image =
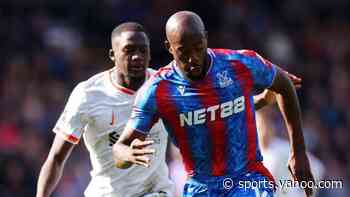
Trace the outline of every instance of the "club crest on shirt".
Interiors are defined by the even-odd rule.
[[[233,84],[233,80],[228,76],[228,71],[226,70],[224,71],[223,71],[219,73],[216,74],[216,76],[219,82],[219,86],[222,88],[226,87],[232,84]]]
[[[181,95],[182,97],[184,95],[185,91],[185,86],[179,85],[181,86],[177,86],[177,89]]]

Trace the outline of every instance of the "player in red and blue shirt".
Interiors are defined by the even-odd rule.
[[[162,69],[148,81],[139,94],[128,126],[146,135],[155,120],[162,119],[172,137],[175,144],[179,147],[182,154],[187,172],[192,175],[221,176],[227,174],[240,174],[249,170],[248,161],[261,161],[262,159],[257,143],[252,92],[256,88],[262,89],[270,86],[276,74],[276,70],[274,66],[261,58],[252,51],[237,51],[217,49],[207,49],[211,64],[206,76],[201,81],[190,81],[184,77],[174,61]]]
[[[143,140],[154,123],[160,118],[163,122],[174,143],[179,147],[189,179],[184,188],[184,196],[273,196],[273,178],[261,162],[262,158],[259,148],[255,120],[255,113],[253,97],[256,93],[268,88],[282,95],[282,112],[285,118],[291,139],[291,151],[292,155],[290,167],[298,180],[313,180],[305,150],[304,141],[301,128],[300,111],[295,91],[289,79],[279,68],[263,58],[253,51],[247,50],[208,49],[206,35],[203,24],[199,16],[191,12],[180,12],[175,14],[168,20],[166,28],[167,40],[166,44],[174,59],[170,64],[162,68],[146,82],[139,92],[135,102],[134,108],[127,126],[114,148],[114,154],[118,167],[124,167],[134,163],[147,166],[150,160],[146,155],[151,154],[153,150],[145,147],[153,142]],[[243,181],[262,183],[257,187],[243,187]]]

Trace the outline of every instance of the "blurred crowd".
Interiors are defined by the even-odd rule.
[[[287,0],[283,1],[273,0],[205,0],[201,1],[189,0],[151,0],[147,1],[127,0],[82,0],[74,1],[12,0],[0,2],[0,144],[0,196],[5,197],[35,196],[36,180],[41,166],[47,155],[54,135],[51,131],[67,100],[69,93],[78,82],[86,79],[98,72],[113,67],[112,63],[108,59],[108,50],[110,46],[110,31],[121,22],[134,21],[142,23],[148,31],[151,39],[152,61],[153,68],[158,68],[168,63],[170,58],[163,45],[165,22],[170,15],[177,11],[186,9],[197,12],[203,19],[209,33],[209,46],[213,48],[252,49],[289,71],[303,78],[303,86],[298,92],[302,108],[304,127],[304,133],[308,150],[321,160],[326,169],[324,179],[344,180],[344,189],[326,189],[319,192],[317,197],[350,197],[349,187],[350,173],[350,152],[347,147],[350,141],[350,112],[349,108],[350,94],[350,11],[350,1],[346,0]],[[81,196],[89,180],[90,165],[86,149],[82,142],[70,157],[55,197],[66,197]],[[287,136],[280,116],[273,116],[273,123],[279,137]]]

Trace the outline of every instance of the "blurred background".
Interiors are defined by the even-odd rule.
[[[186,9],[197,12],[203,19],[209,33],[209,46],[213,48],[252,49],[276,64],[303,78],[303,86],[298,92],[302,108],[304,124],[304,132],[308,150],[324,165],[323,179],[344,180],[344,189],[325,189],[318,192],[317,197],[350,197],[349,189],[350,169],[350,112],[349,108],[350,94],[350,11],[350,0],[284,0],[201,0],[174,0],[170,1],[158,0],[141,1],[135,0],[76,0],[45,1],[41,0],[0,0],[0,135],[0,196],[5,197],[35,196],[36,180],[41,166],[46,158],[54,136],[51,130],[63,109],[72,88],[80,81],[85,80],[96,73],[112,67],[107,54],[110,44],[110,33],[117,24],[127,21],[135,21],[144,24],[151,38],[152,60],[152,68],[158,68],[167,64],[171,58],[163,46],[165,22],[170,15],[177,11]],[[66,197],[81,196],[90,178],[90,164],[85,146],[81,142],[69,159],[55,197]],[[272,109],[268,116],[274,129],[275,135],[283,139],[286,133],[280,116]],[[171,162],[172,169],[181,169],[178,163]],[[181,172],[173,171],[175,175]]]

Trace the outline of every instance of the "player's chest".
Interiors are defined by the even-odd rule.
[[[162,96],[159,103],[163,104],[165,108],[161,108],[164,110],[169,110],[172,108],[166,108],[166,106],[173,105],[176,109],[176,111],[182,112],[196,110],[204,107],[208,108],[225,103],[235,102],[235,100],[243,95],[238,81],[236,81],[225,72],[219,73],[217,77],[212,77],[210,83],[207,81],[202,83],[192,84],[172,84],[171,89],[171,94]]]
[[[223,70],[217,72],[210,77],[210,80],[203,81],[195,84],[180,84],[182,85],[172,84],[171,90],[172,94],[166,95],[161,97],[161,105],[160,109],[162,116],[167,116],[167,114],[173,114],[173,117],[168,117],[169,121],[175,124],[180,124],[181,127],[196,126],[200,126],[208,122],[219,120],[224,120],[241,114],[245,109],[245,104],[248,98],[243,93],[241,86],[241,81],[235,79],[233,74],[228,70]]]
[[[93,121],[90,126],[93,127],[100,132],[104,132],[114,130],[121,130],[125,125],[131,113],[133,102],[134,104],[134,99],[116,99],[111,98],[102,100],[95,105],[91,107],[90,112],[90,116]]]

